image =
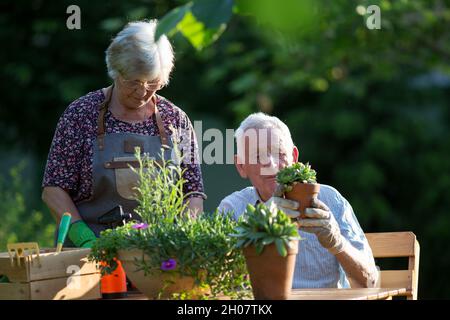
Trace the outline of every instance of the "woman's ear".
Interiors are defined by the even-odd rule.
[[[242,162],[238,157],[237,155],[234,155],[234,162],[237,170],[239,174],[242,178],[247,179],[248,177],[246,173],[244,168],[244,164]]]
[[[299,162],[298,161],[299,155],[299,151],[297,147],[294,146],[293,151],[293,163]]]

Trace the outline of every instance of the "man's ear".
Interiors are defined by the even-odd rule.
[[[298,161],[299,156],[299,152],[298,148],[294,146],[293,151],[293,163],[297,163]]]
[[[241,161],[238,161],[238,156],[236,155],[234,155],[234,162],[237,170],[239,174],[242,178],[247,179],[248,177],[245,171],[244,166],[242,163],[238,163]]]

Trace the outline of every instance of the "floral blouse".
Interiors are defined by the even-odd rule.
[[[102,90],[97,90],[82,97],[71,103],[60,118],[54,135],[47,162],[43,179],[42,186],[57,186],[67,191],[75,203],[91,197],[93,190],[93,160],[94,144],[97,134],[98,105],[104,101],[105,97]],[[187,140],[190,144],[190,161],[181,161],[181,169],[185,169],[183,177],[186,182],[184,186],[184,193],[188,197],[206,197],[204,193],[201,169],[198,159],[198,148],[194,130],[188,117],[183,111],[168,100],[156,94],[158,110],[161,116],[165,130],[169,134],[177,135],[173,128],[180,129],[181,137],[188,135]],[[105,116],[105,133],[120,133],[124,132],[154,136],[160,134],[154,116],[138,123],[128,123],[115,118],[108,109]]]

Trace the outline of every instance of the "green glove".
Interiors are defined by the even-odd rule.
[[[87,248],[91,248],[97,239],[95,235],[92,230],[88,227],[86,223],[80,220],[71,224],[68,234],[69,239],[74,243],[76,247]]]

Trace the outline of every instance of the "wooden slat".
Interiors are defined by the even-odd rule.
[[[15,283],[0,283],[0,300],[28,300],[31,298],[29,284]]]
[[[401,295],[406,292],[406,288],[367,288],[349,289],[327,288],[322,288],[318,289],[293,289],[289,300],[370,300],[389,299],[393,296]],[[140,293],[129,293],[128,297],[119,299],[122,300],[147,300],[149,299]]]
[[[20,266],[17,265],[17,261],[18,260],[14,259],[14,264],[12,267],[8,253],[0,253],[0,274],[5,275],[11,280],[9,281],[18,282],[29,282],[29,277],[27,265],[24,258],[20,258]]]
[[[406,288],[366,288],[348,289],[326,288],[322,288],[320,289],[293,289],[289,300],[371,300],[384,299],[401,294],[406,292]]]
[[[418,288],[419,270],[420,246],[417,240],[415,240],[415,252],[414,257],[410,257],[409,260],[409,269],[413,269],[412,274],[413,279],[412,284],[412,293],[410,297],[407,298],[410,299],[417,300],[418,298]]]
[[[87,261],[87,256],[90,252],[90,249],[68,249],[58,254],[53,252],[41,253],[40,256],[40,264],[35,260],[32,264],[24,259],[21,259],[21,265],[19,268],[15,261],[12,267],[7,253],[0,253],[0,274],[3,274],[7,276],[11,282],[22,282],[22,283],[40,280],[67,277],[72,271],[68,267],[78,266],[80,269],[79,274],[91,274],[99,272],[95,263]]]
[[[59,254],[53,254],[55,253],[47,254],[41,258],[41,265],[35,264],[31,265],[29,273],[30,281],[34,281],[55,278],[66,277],[74,272],[72,268],[76,267],[80,268],[79,275],[98,273],[99,271],[94,262],[89,262],[86,256],[90,253],[90,249],[84,249],[71,252],[63,252]]]
[[[74,286],[72,287],[67,285],[67,278],[52,279],[48,280],[36,281],[30,283],[30,292],[32,300],[77,300],[82,299],[84,300],[97,299],[101,298],[100,285],[100,274],[88,274],[90,275],[73,276],[71,281],[79,281],[79,286]]]
[[[372,250],[373,254],[375,258],[403,257],[408,257],[414,255],[416,236],[411,232],[388,232],[384,233],[366,233],[365,235],[367,239]]]
[[[44,280],[27,283],[0,283],[0,300],[70,300],[79,299],[88,300],[101,298],[100,283],[100,274],[88,274],[90,275],[72,276],[71,281],[79,281],[77,286],[67,286],[68,277],[55,279]]]
[[[381,287],[387,288],[400,287],[406,288],[408,291],[412,291],[412,270],[386,270],[380,272],[381,276]]]

